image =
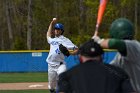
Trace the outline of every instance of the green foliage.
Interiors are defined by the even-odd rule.
[[[87,6],[93,10],[98,10],[99,2],[98,0],[93,0],[95,1],[91,0],[87,0],[85,3]],[[95,7],[96,7],[96,8],[95,9]]]
[[[84,42],[92,38],[91,37],[90,35],[86,35],[80,36],[82,35],[77,35],[77,37],[71,37],[71,39],[78,47]]]
[[[26,48],[26,41],[25,43],[23,39],[19,37],[20,38],[16,38],[14,44],[14,50],[25,50]]]
[[[32,41],[32,49],[37,49],[35,48],[42,49],[49,49],[49,44],[47,43],[46,36],[46,32],[53,17],[57,17],[59,22],[64,24],[65,33],[63,34],[67,37],[71,39],[78,45],[79,45],[88,39],[92,36],[95,30],[95,28],[97,17],[99,5],[99,0],[32,0],[31,13],[32,11],[32,33],[31,31],[32,37],[31,35]],[[27,39],[27,34],[28,18],[27,20],[28,12],[28,1],[30,0],[6,0],[9,2],[10,6],[9,10],[12,27],[13,35],[15,41],[14,42],[14,50],[18,50],[27,49],[27,43],[26,45]],[[111,22],[120,17],[125,17],[129,19],[135,24],[135,3],[137,3],[138,4],[137,9],[138,14],[140,14],[140,1],[138,0],[109,0],[103,17],[102,22],[99,29],[99,35],[104,37],[108,37],[108,32]],[[3,0],[1,1],[0,2],[0,17],[1,21],[0,25],[1,29],[1,34],[3,34],[0,38],[0,45],[3,45],[4,48],[1,49],[9,50],[10,42],[8,42],[9,40],[7,25],[7,20],[5,14],[5,1]],[[137,18],[138,24],[137,22],[138,29],[140,28],[139,23],[140,25],[140,16],[136,16],[139,18]],[[136,38],[140,41],[139,32],[137,32]],[[19,37],[21,38],[16,38]]]
[[[139,26],[137,30],[138,30],[136,33],[135,38],[139,41],[140,41],[140,37],[139,39],[140,33],[140,28]]]
[[[135,3],[135,0],[121,0],[121,2],[120,2],[122,7],[129,7]]]

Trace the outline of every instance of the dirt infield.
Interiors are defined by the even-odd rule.
[[[0,83],[0,90],[23,90],[36,89],[48,89],[48,82],[34,82],[32,83]]]

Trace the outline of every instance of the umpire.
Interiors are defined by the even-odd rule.
[[[81,63],[81,64],[78,65],[63,73],[59,75],[58,88],[59,86],[59,93],[135,93],[130,83],[129,77],[128,76],[123,70],[119,68],[108,64],[104,64],[103,61],[102,56],[104,52],[103,51],[99,44],[98,44],[92,40],[90,40],[86,42],[79,48],[79,59]]]

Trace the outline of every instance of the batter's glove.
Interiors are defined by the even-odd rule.
[[[103,43],[101,42],[105,40],[103,39],[102,39],[98,36],[93,36],[92,39],[99,44]]]
[[[61,44],[59,46],[59,50],[66,56],[68,57],[70,54],[67,48]]]

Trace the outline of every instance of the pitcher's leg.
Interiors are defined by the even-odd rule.
[[[48,66],[48,87],[50,91],[50,93],[55,93],[56,86],[57,82],[57,72],[54,70],[56,69],[50,66]]]

